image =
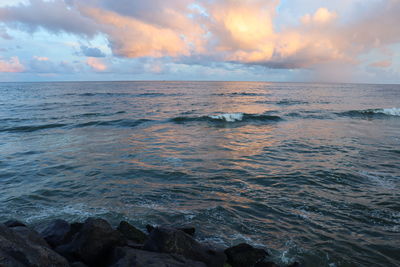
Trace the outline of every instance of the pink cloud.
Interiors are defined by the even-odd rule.
[[[97,71],[104,71],[108,68],[107,67],[99,58],[89,57],[88,59],[87,57],[86,64],[89,66],[93,69]]]
[[[153,1],[107,0],[89,0],[85,1],[71,0],[55,0],[51,1],[37,0],[30,0],[29,4],[0,8],[0,21],[11,27],[33,31],[42,28],[54,33],[67,32],[90,38],[99,33],[105,35],[114,56],[132,58],[151,57],[155,58],[168,57],[177,62],[183,59],[192,58],[201,61],[219,61],[261,65],[271,68],[311,68],[318,69],[325,64],[354,66],[361,63],[360,56],[378,48],[382,50],[389,49],[390,45],[400,43],[400,29],[399,25],[400,0],[377,0],[361,5],[364,9],[347,17],[347,21],[341,20],[343,15],[339,10],[317,6],[313,12],[301,16],[299,23],[277,28],[275,23],[279,17],[279,0],[214,0],[210,1],[190,0]],[[88,57],[86,64],[98,71],[103,71],[108,68],[101,60]]]
[[[389,60],[385,60],[383,61],[379,61],[371,63],[369,66],[379,68],[387,68],[391,66],[392,64],[393,63]]]
[[[0,72],[22,72],[26,69],[25,68],[20,62],[18,57],[12,57],[8,60],[0,59]]]

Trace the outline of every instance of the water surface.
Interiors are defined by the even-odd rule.
[[[57,218],[80,221],[90,216],[100,216],[114,223],[124,219],[144,229],[144,224],[190,224],[199,228],[198,239],[226,245],[248,242],[254,245],[267,247],[277,262],[284,264],[295,260],[305,262],[307,266],[400,266],[400,85],[314,84],[238,82],[82,82],[77,83],[0,83],[0,220],[15,218],[34,224]]]

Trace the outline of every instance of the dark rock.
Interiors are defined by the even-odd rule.
[[[14,227],[21,226],[25,226],[25,227],[27,226],[23,223],[17,220],[9,220],[5,222],[4,225],[6,225],[6,226],[11,228]]]
[[[279,265],[278,265],[273,262],[259,262],[255,264],[254,267],[279,267]]]
[[[46,246],[41,246],[40,242],[38,243],[30,238],[23,238],[21,235],[27,234],[30,229],[23,227],[27,229],[15,231],[14,228],[9,228],[2,224],[0,224],[0,266],[5,266],[20,267],[26,266],[61,267],[69,267],[67,260]]]
[[[299,262],[295,262],[291,264],[286,267],[298,267],[302,266]]]
[[[183,228],[178,228],[178,230],[180,230],[191,236],[194,236],[195,232],[195,228],[193,227],[185,227]]]
[[[185,232],[185,233],[191,235],[189,236],[194,236],[195,232],[195,228],[193,227],[184,227],[182,228],[175,228],[178,230]],[[146,225],[146,229],[149,234],[155,229],[155,227],[151,225]]]
[[[63,220],[58,219],[52,221],[48,224],[46,228],[41,231],[40,232],[42,236],[48,243],[53,248],[66,243],[68,239],[68,237],[72,236],[70,224],[67,222]]]
[[[126,242],[126,246],[131,248],[138,249],[143,249],[144,245],[142,244],[140,244],[130,240],[127,240]]]
[[[124,240],[120,232],[113,229],[108,222],[102,219],[90,218],[86,220],[81,229],[68,244],[62,245],[56,248],[57,251],[71,261],[81,261],[90,266],[104,266],[107,259],[116,245],[124,245]]]
[[[49,244],[47,243],[39,233],[34,230],[27,227],[21,226],[17,226],[12,228],[15,233],[19,235],[22,239],[27,240],[28,240],[33,244],[35,244],[41,246],[50,248]]]
[[[200,261],[204,263],[208,266],[216,267],[223,266],[226,260],[225,254],[221,251],[219,251],[205,245],[201,244],[194,240],[191,236],[187,234],[182,231],[170,228],[164,228],[156,227],[150,232],[149,239],[145,242],[144,249],[149,251],[167,253],[178,254],[195,261]]]
[[[162,253],[158,253],[140,250],[129,248],[124,247],[115,249],[114,256],[116,260],[110,265],[113,267],[164,267],[207,267],[204,263],[187,259],[182,256]]]
[[[74,263],[70,263],[70,267],[87,267],[87,265],[81,262],[72,262]]]
[[[151,225],[147,224],[149,225],[146,225],[146,229],[149,234],[155,229],[155,227]]]
[[[135,242],[142,244],[146,241],[147,237],[147,235],[133,226],[129,224],[129,223],[125,221],[121,221],[117,229],[118,230],[124,235],[124,237]]]
[[[247,267],[254,266],[257,262],[261,262],[268,254],[264,249],[259,249],[252,247],[252,246],[245,243],[242,243],[236,246],[232,247],[231,247],[225,250],[225,254],[227,255],[228,261],[232,266],[233,267]]]

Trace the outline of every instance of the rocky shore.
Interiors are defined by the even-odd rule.
[[[108,266],[119,267],[211,267],[277,267],[279,266],[270,260],[268,252],[263,249],[255,248],[248,244],[243,243],[229,248],[220,248],[194,240],[195,229],[190,227],[186,228],[156,227],[148,225],[146,234],[123,220],[115,230],[106,220],[98,218],[90,218],[83,222],[69,223],[63,220],[55,220],[46,225],[33,228],[13,219],[0,225],[0,266],[11,267],[29,266],[46,267],[62,267],[66,266],[77,267],[91,266],[96,267]],[[301,265],[296,262],[287,267],[297,267]]]

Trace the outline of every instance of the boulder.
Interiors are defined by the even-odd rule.
[[[117,229],[119,231],[123,234],[123,236],[129,240],[133,241],[137,243],[142,244],[146,241],[147,237],[147,235],[143,233],[143,232],[131,225],[127,222],[125,221],[121,221]]]
[[[116,261],[111,264],[112,267],[133,267],[131,266],[140,267],[198,267],[207,267],[204,263],[187,259],[182,256],[162,253],[158,253],[140,250],[125,247],[120,249],[120,247],[115,249],[114,256]]]
[[[50,248],[49,244],[43,238],[38,232],[34,230],[27,227],[21,226],[16,226],[11,229],[23,239],[28,240],[33,244],[35,244],[41,246]]]
[[[41,242],[37,242],[36,238],[29,238],[29,229],[20,229],[15,232],[14,228],[9,228],[3,224],[0,224],[0,266],[14,267],[25,266],[62,267],[68,267],[69,265],[66,259],[61,256],[52,250],[47,246],[43,246]],[[24,235],[28,236],[27,238],[23,238]]]
[[[254,267],[281,267],[273,262],[270,262],[270,261],[268,262],[259,262],[254,265]]]
[[[57,247],[56,251],[71,261],[81,261],[90,266],[104,266],[110,254],[117,245],[124,245],[124,239],[119,231],[113,229],[108,222],[102,219],[89,218],[84,223],[80,231],[76,233],[69,243]]]
[[[181,228],[175,228],[178,230],[185,232],[185,233],[191,235],[189,236],[194,236],[195,232],[195,228],[193,227],[183,227]],[[146,225],[146,229],[148,233],[151,233],[155,228],[154,226],[150,225]]]
[[[25,224],[17,220],[9,220],[5,222],[4,225],[6,225],[8,227],[13,228],[11,227],[22,226],[26,226]]]
[[[226,257],[224,253],[208,246],[201,244],[196,241],[189,235],[180,230],[169,228],[156,227],[151,232],[148,239],[144,245],[144,249],[155,252],[168,253],[181,255],[189,259],[202,262],[211,267],[222,267],[226,261]]]
[[[241,243],[241,244],[231,247],[225,250],[225,254],[227,255],[228,261],[232,266],[233,267],[249,267],[253,266],[257,263],[262,261],[269,254],[263,249],[259,249],[255,248],[250,245],[245,243]]]
[[[72,237],[71,227],[69,223],[64,220],[57,219],[52,221],[41,231],[40,232],[41,236],[47,241],[50,246],[54,248],[58,246],[66,243],[68,239]]]

